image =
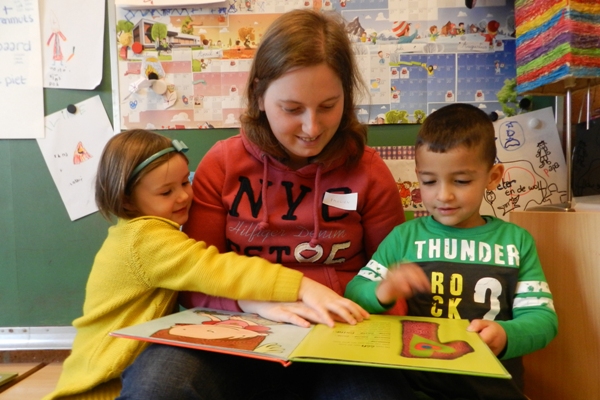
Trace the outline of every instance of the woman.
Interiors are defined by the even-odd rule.
[[[190,237],[203,240],[224,252],[232,251],[279,262],[343,294],[346,285],[366,263],[384,237],[405,218],[393,176],[376,152],[366,146],[366,127],[360,124],[355,113],[355,98],[362,85],[350,43],[341,20],[333,15],[297,10],[282,15],[268,28],[254,57],[247,88],[247,106],[240,134],[217,143],[202,160],[194,176],[194,199],[189,219],[184,228]],[[124,375],[123,398],[141,398],[139,381],[155,380],[151,398],[185,398],[232,399],[247,398],[362,399],[413,398],[400,371],[377,368],[296,363],[288,368],[262,361],[155,345],[148,348]],[[257,313],[269,319],[303,325],[315,319],[309,309],[300,303],[237,302],[196,293],[181,293],[180,300],[185,307],[200,306]],[[170,376],[168,383],[157,381],[157,376],[165,377],[165,365],[183,371]]]

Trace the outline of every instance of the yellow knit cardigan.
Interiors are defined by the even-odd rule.
[[[73,321],[73,325],[77,330],[71,354],[65,361],[57,388],[43,400],[77,395],[71,398],[102,399],[115,399],[120,389],[119,375],[145,349],[146,343],[140,341],[109,336],[110,331],[152,320],[171,313],[176,305],[177,291],[197,291],[212,295],[237,299],[249,299],[269,301],[293,301],[297,299],[302,273],[273,264],[261,258],[240,256],[234,253],[219,254],[215,247],[207,247],[205,243],[191,239],[179,229],[179,225],[169,220],[156,217],[141,217],[131,220],[120,220],[108,229],[108,236],[96,256],[86,287],[86,294],[82,316]]]

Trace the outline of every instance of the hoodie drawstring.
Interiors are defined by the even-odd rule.
[[[319,215],[321,200],[319,197],[320,189],[320,184],[322,169],[322,164],[319,164],[315,176],[315,189],[313,209],[313,216],[314,230],[311,239],[309,243],[311,247],[315,248],[318,244],[318,240],[320,231],[319,226]],[[265,153],[260,156],[263,160],[263,179],[261,191],[263,214],[262,220],[258,225],[258,229],[261,231],[269,229],[267,199],[268,177],[268,158]]]
[[[317,170],[315,178],[315,191],[314,198],[313,213],[314,229],[312,238],[310,241],[310,246],[314,248],[318,244],[319,230],[319,212],[321,200],[319,197],[320,189],[320,184],[322,164],[319,164]]]
[[[264,207],[263,212],[264,210],[262,221],[258,225],[258,229],[261,231],[265,230],[269,227],[268,218],[267,198],[268,178],[268,157],[264,154],[262,154],[261,157],[263,160],[263,177],[261,197],[262,197],[262,206]]]

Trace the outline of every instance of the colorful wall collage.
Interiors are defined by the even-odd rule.
[[[450,102],[471,103],[490,112],[497,112],[500,117],[510,112],[511,105],[497,96],[516,75],[515,50],[514,4],[509,0],[480,0],[474,8],[467,8],[462,0],[339,0],[334,2],[317,0],[229,0],[223,3],[195,8],[161,9],[116,7],[116,43],[113,50],[118,54],[119,99],[122,128],[171,129],[190,129],[238,127],[243,106],[242,97],[254,52],[269,24],[282,13],[293,9],[304,8],[340,13],[344,18],[368,92],[359,101],[358,116],[366,124],[419,123],[432,111]]]

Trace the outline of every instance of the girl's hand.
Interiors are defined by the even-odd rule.
[[[245,300],[239,300],[238,304],[243,311],[260,315],[262,317],[273,321],[289,323],[302,327],[310,327],[310,321],[319,322],[319,316],[316,311],[301,302],[288,303],[278,302],[253,301]]]
[[[376,292],[377,298],[381,304],[390,304],[394,302],[399,298],[409,298],[418,292],[427,292],[431,290],[431,286],[428,278],[420,266],[414,263],[407,263],[395,266],[389,269],[385,278],[377,287]]]
[[[334,326],[334,319],[338,321],[345,322],[353,325],[369,317],[368,312],[354,302],[339,295],[328,287],[308,278],[303,277],[300,288],[298,297],[304,304],[312,309],[317,314],[318,318],[313,320],[332,327]]]
[[[506,333],[499,323],[493,321],[480,319],[474,319],[467,328],[467,331],[473,332],[477,332],[482,339],[488,346],[496,356],[502,352],[506,345],[507,341]]]

